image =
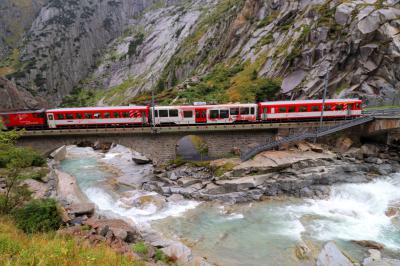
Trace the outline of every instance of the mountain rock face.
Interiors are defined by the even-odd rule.
[[[35,98],[25,90],[18,89],[13,83],[6,79],[0,77],[0,111],[17,110],[29,109],[33,109],[41,107],[47,107],[48,105],[44,99],[40,99]]]
[[[25,31],[29,29],[33,21],[36,17],[39,11],[49,0],[2,0],[0,3],[0,60],[3,60],[11,50],[17,46],[18,42],[20,42],[23,35]]]
[[[38,98],[46,99],[50,106],[58,105],[64,100],[65,105],[95,105],[141,103],[149,100],[150,90],[155,92],[158,102],[169,103],[186,103],[203,100],[217,102],[251,101],[277,98],[286,99],[318,98],[322,96],[325,79],[328,79],[328,97],[361,97],[368,105],[399,104],[400,80],[400,0],[354,0],[350,1],[330,0],[165,0],[161,1],[129,0],[52,0],[48,2],[36,0],[35,5],[40,11],[19,46],[5,45],[6,30],[0,28],[0,52],[9,55],[0,72],[11,73],[7,75],[24,93],[39,104]],[[19,53],[10,57],[10,48],[18,48]],[[15,71],[10,71],[10,60]],[[30,23],[28,19],[22,24]]]

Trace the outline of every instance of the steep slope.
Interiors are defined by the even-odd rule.
[[[0,62],[6,58],[9,54],[12,49],[17,47],[25,31],[29,29],[37,15],[42,6],[44,6],[49,0],[2,0],[0,3]]]

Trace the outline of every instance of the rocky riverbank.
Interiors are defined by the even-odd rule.
[[[279,196],[286,195],[298,197],[320,198],[328,195],[332,184],[341,183],[366,183],[380,176],[384,176],[400,171],[399,157],[397,149],[389,146],[373,144],[366,144],[356,148],[349,148],[342,152],[338,151],[333,147],[323,146],[307,143],[299,143],[293,148],[283,151],[268,151],[260,154],[245,163],[236,158],[222,159],[204,163],[190,163],[173,164],[155,169],[154,179],[143,184],[144,189],[156,191],[166,196],[179,194],[187,198],[199,200],[218,200],[231,203],[238,203],[261,199],[266,196]]]

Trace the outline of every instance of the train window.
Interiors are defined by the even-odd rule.
[[[219,110],[210,110],[210,117],[211,119],[215,119],[219,118]]]
[[[295,106],[291,106],[288,108],[288,112],[296,112],[296,107]]]
[[[92,114],[90,113],[85,113],[85,118],[87,119],[91,119],[92,118]]]
[[[54,120],[53,115],[49,115],[48,118],[49,120],[53,120],[53,118]]]
[[[263,110],[264,113],[268,113],[268,107],[265,107]]]
[[[63,120],[64,119],[64,115],[62,114],[57,114],[57,120]]]
[[[240,108],[240,114],[243,115],[248,115],[250,111],[250,109],[248,108]]]
[[[320,107],[318,106],[313,106],[312,105],[311,110],[315,112],[316,111],[320,111]]]
[[[344,109],[344,105],[342,104],[337,104],[336,106],[336,110],[339,111],[343,110]]]
[[[173,109],[169,110],[169,117],[178,117],[178,110],[176,109]]]
[[[76,115],[76,119],[82,119],[82,114],[81,113],[77,113]]]
[[[138,113],[136,112],[134,112],[133,115],[134,118],[137,118],[138,117]]]
[[[324,107],[324,111],[331,111],[332,110],[332,106],[330,105],[325,105]]]
[[[253,116],[255,114],[255,110],[253,106],[250,110],[250,112]]]
[[[220,118],[226,119],[224,118],[229,118],[229,110],[220,110]]]
[[[129,112],[122,112],[122,117],[125,118],[130,118],[130,116]]]
[[[238,115],[239,113],[239,108],[231,108],[230,111],[230,115]]]
[[[285,107],[280,107],[279,109],[279,113],[286,113],[287,112],[287,108]]]
[[[183,114],[184,118],[192,118],[193,116],[193,111],[183,111]]]
[[[307,107],[305,106],[300,106],[299,108],[298,106],[298,111],[301,112],[307,112]]]
[[[66,119],[72,120],[73,118],[74,120],[73,114],[66,114]]]
[[[95,113],[94,116],[95,119],[101,118],[101,114],[99,113]]]
[[[155,117],[159,117],[158,112],[158,110],[155,110],[154,113]]]
[[[114,112],[113,115],[114,118],[120,118],[121,116],[119,112]]]
[[[360,104],[356,104],[356,109],[360,109],[361,108]]]
[[[111,113],[107,112],[108,113],[104,113],[104,118],[110,118],[111,117]]]
[[[162,117],[168,117],[168,110],[159,110],[159,116]]]
[[[40,118],[44,118],[44,113],[41,113],[37,114],[37,117]]]

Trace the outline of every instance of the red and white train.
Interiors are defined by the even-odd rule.
[[[66,108],[31,111],[0,113],[4,125],[8,128],[24,128],[28,129],[43,128],[43,129],[105,127],[151,126],[153,124],[157,126],[170,125],[222,124],[243,123],[261,123],[281,121],[306,120],[320,119],[323,104],[323,100],[297,100],[291,101],[262,102],[257,104],[239,104],[202,105],[164,106],[133,106],[111,107]],[[330,99],[325,101],[324,108],[324,119],[342,119],[350,117],[357,117],[362,115],[362,101],[358,99]]]

